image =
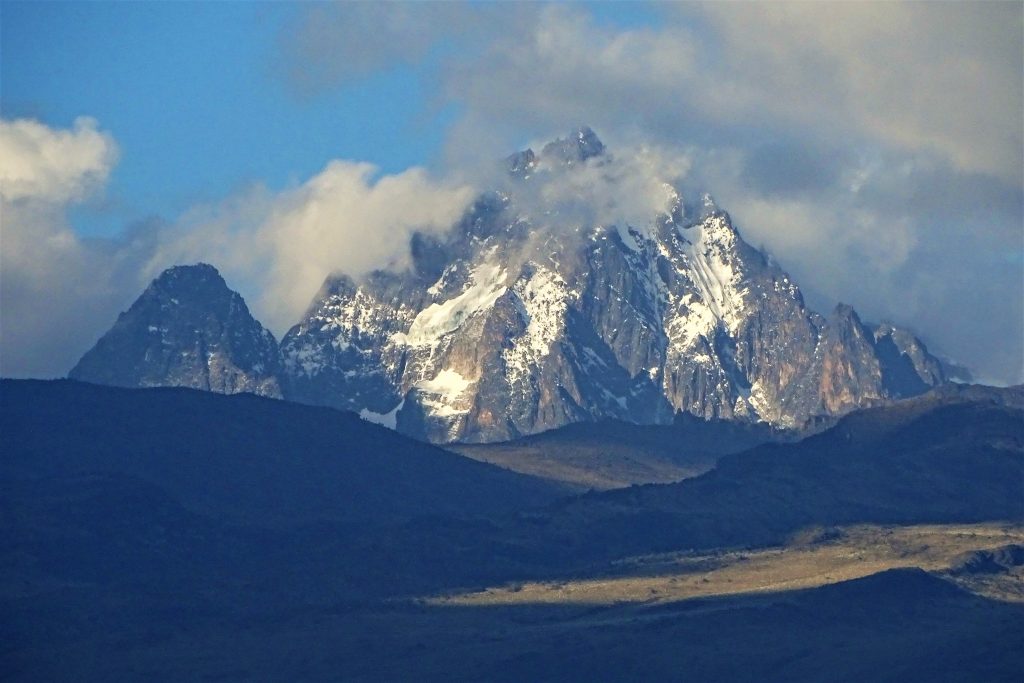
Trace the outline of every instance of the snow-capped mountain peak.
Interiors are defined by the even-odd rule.
[[[944,381],[943,367],[912,334],[891,325],[869,326],[843,306],[827,318],[807,309],[799,289],[786,272],[744,241],[729,217],[708,194],[688,193],[665,178],[634,178],[637,167],[616,159],[589,128],[544,145],[539,155],[528,149],[506,158],[507,184],[480,195],[446,236],[414,235],[409,269],[376,272],[357,282],[340,274],[329,277],[301,321],[286,334],[280,346],[279,382],[285,398],[348,409],[417,437],[438,441],[489,441],[507,439],[582,420],[613,418],[640,423],[669,422],[679,410],[707,418],[758,420],[793,427],[816,415],[841,413],[880,400],[917,393]]]
[[[339,312],[329,319],[318,313],[289,333],[283,343],[286,368],[298,367],[291,359],[319,354],[319,375],[293,374],[287,387],[299,399],[388,415],[394,410],[397,428],[420,437],[441,441],[506,439],[581,420],[611,417],[644,423],[669,421],[678,410],[709,417],[766,421],[792,427],[819,413],[841,412],[893,394],[892,357],[880,360],[878,347],[893,336],[885,331],[859,339],[843,333],[843,316],[826,319],[806,308],[798,287],[784,271],[747,243],[708,193],[692,195],[692,204],[681,189],[665,183],[664,206],[641,225],[572,222],[591,215],[586,207],[558,204],[559,213],[532,205],[537,185],[524,195],[514,186],[481,197],[448,237],[434,243],[429,265],[416,263],[409,273],[374,273],[334,307]],[[528,150],[507,158],[510,176],[532,183],[566,183],[557,174],[587,174],[592,163],[616,163],[592,130],[586,128],[543,146],[540,155]],[[925,385],[943,381],[933,362],[905,339],[899,357],[922,369]],[[362,340],[357,353],[340,353],[333,331]],[[833,381],[841,367],[849,371],[846,384]],[[583,187],[576,202],[590,200]]]

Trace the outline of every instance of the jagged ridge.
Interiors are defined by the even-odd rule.
[[[615,163],[589,128],[545,146],[539,156],[529,149],[511,156],[505,164],[515,181],[509,190],[482,195],[443,242],[422,237],[413,249],[414,266],[408,273],[375,273],[358,285],[344,278],[329,279],[309,314],[282,341],[289,396],[352,409],[420,437],[438,441],[491,441],[508,439],[578,421],[608,417],[640,423],[668,423],[678,410],[709,418],[764,420],[782,426],[797,426],[816,414],[840,414],[871,403],[919,393],[945,380],[941,365],[912,334],[891,325],[869,327],[847,306],[839,306],[827,319],[807,309],[797,286],[782,269],[744,241],[727,215],[705,194],[689,205],[673,190],[663,211],[646,226],[553,226],[517,202],[517,184],[542,183],[583,166]]]
[[[343,275],[329,277],[300,322],[281,341],[279,363],[261,346],[263,371],[275,365],[282,395],[288,399],[348,409],[417,437],[439,442],[504,440],[580,421],[609,418],[644,424],[669,423],[680,410],[705,418],[760,420],[784,427],[797,427],[813,416],[839,414],[880,401],[918,394],[945,381],[944,368],[911,333],[889,324],[867,326],[849,306],[839,305],[828,318],[807,309],[798,287],[782,269],[744,241],[727,215],[706,193],[686,202],[680,189],[666,186],[666,204],[643,226],[576,223],[532,206],[528,198],[582,170],[613,170],[617,161],[590,129],[546,145],[539,155],[528,149],[507,158],[508,183],[499,190],[481,194],[444,239],[417,234],[411,243],[412,267],[402,272],[376,271],[358,283]],[[122,377],[121,370],[81,371],[115,359],[93,349],[72,373],[80,378],[122,384],[180,384],[215,390],[251,390],[245,382],[210,383],[197,363],[172,365],[162,376],[157,366]],[[171,312],[161,303],[160,316]]]

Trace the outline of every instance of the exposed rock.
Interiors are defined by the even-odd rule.
[[[880,402],[920,394],[946,381],[943,366],[912,333],[889,324],[869,326],[849,306],[839,305],[827,319],[807,308],[798,287],[781,267],[743,240],[727,213],[706,193],[685,200],[682,191],[667,185],[664,206],[644,225],[607,225],[558,215],[565,202],[538,210],[536,199],[552,187],[574,187],[591,172],[614,175],[616,160],[589,128],[545,145],[539,155],[528,149],[506,159],[503,189],[482,193],[453,228],[442,237],[416,233],[410,243],[411,265],[403,270],[375,272],[357,282],[341,274],[329,277],[298,324],[285,335],[278,353],[271,338],[211,266],[178,267],[164,273],[71,372],[73,378],[125,386],[177,385],[228,393],[247,391],[347,409],[413,436],[438,442],[507,440],[577,422],[610,418],[639,424],[669,424],[680,411],[702,418],[767,422],[788,429]]]
[[[798,287],[782,269],[744,241],[725,212],[706,193],[688,205],[678,190],[647,226],[553,225],[517,203],[517,189],[575,172],[578,166],[615,163],[591,130],[582,128],[576,135],[547,144],[539,155],[527,150],[507,158],[506,168],[513,180],[510,191],[483,194],[445,239],[417,236],[412,243],[413,266],[406,272],[378,272],[358,283],[331,277],[303,321],[289,332],[282,345],[288,395],[299,400],[354,409],[375,420],[394,421],[400,431],[435,441],[492,441],[509,439],[579,421],[610,418],[643,424],[668,424],[680,410],[705,418],[740,419],[796,428],[815,415],[841,413],[889,399],[918,394],[944,381],[942,366],[912,334],[888,324],[872,328],[848,306],[840,306],[827,320],[807,308]]]
[[[70,378],[94,383],[128,387],[181,386],[229,394],[245,392],[274,397],[282,397],[278,377],[280,373],[278,348],[273,336],[253,318],[241,296],[229,288],[215,268],[206,264],[171,267],[157,278],[69,373]]]

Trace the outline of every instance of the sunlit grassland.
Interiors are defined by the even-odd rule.
[[[480,591],[450,594],[427,598],[434,605],[603,604],[669,602],[703,597],[776,592],[814,587],[859,578],[894,568],[915,567],[934,572],[946,572],[962,553],[1024,542],[1024,525],[990,524],[894,526],[861,525],[808,531],[795,535],[785,546],[755,550],[725,550],[708,553],[674,553],[634,558],[620,562],[602,576],[571,580],[514,583],[490,587]],[[1024,603],[1024,579],[1018,571],[1003,575],[956,577],[957,583],[987,597]]]

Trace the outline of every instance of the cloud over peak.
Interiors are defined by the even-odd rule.
[[[915,328],[936,347],[991,378],[1024,382],[1024,7],[1019,2],[993,3],[683,3],[639,5],[641,21],[619,21],[627,5],[420,3],[351,3],[307,5],[283,28],[274,57],[292,90],[306,96],[359,83],[400,68],[412,72],[425,93],[395,104],[444,115],[446,169],[432,174],[418,167],[385,175],[359,160],[336,160],[284,190],[257,185],[171,219],[167,225],[129,231],[119,240],[83,240],[67,225],[66,208],[103,187],[117,158],[117,143],[88,118],[63,131],[30,121],[0,122],[0,197],[3,203],[3,372],[12,366],[16,311],[71,311],[44,303],[78,296],[46,288],[47,278],[80,277],[94,289],[126,291],[87,299],[103,322],[81,328],[86,338],[107,324],[144,279],[177,262],[212,261],[278,334],[296,318],[329,271],[360,274],[374,267],[403,264],[412,230],[445,230],[479,190],[501,187],[494,163],[529,140],[547,140],[584,121],[607,141],[614,165],[594,163],[519,191],[522,205],[582,222],[639,223],[665,198],[662,183],[684,180],[684,192],[711,190],[751,242],[764,247],[795,277],[818,308],[849,300],[868,319],[892,318]]]
[[[214,206],[198,208],[182,218],[154,256],[149,270],[154,273],[173,263],[208,260],[216,264],[228,280],[237,286],[270,329],[279,335],[294,324],[328,274],[339,272],[358,277],[376,268],[406,266],[412,232],[444,232],[457,220],[473,197],[473,190],[466,184],[431,177],[423,168],[412,168],[394,175],[381,175],[373,164],[334,159],[318,174],[298,187],[276,194],[257,187]]]

